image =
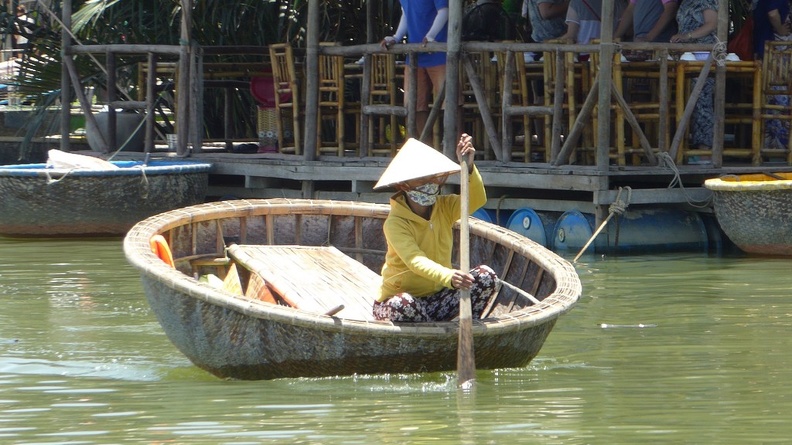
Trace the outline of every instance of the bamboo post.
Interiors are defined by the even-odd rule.
[[[199,153],[202,151],[203,136],[203,108],[204,89],[203,48],[196,42],[192,42],[191,71],[195,75],[191,76],[189,106],[191,111],[190,116],[189,134],[188,139],[192,146],[194,152]]]
[[[667,152],[669,143],[668,139],[669,119],[669,106],[667,98],[669,97],[668,70],[668,58],[669,54],[667,49],[660,50],[659,102],[658,147],[660,151]]]
[[[549,160],[557,159],[561,150],[561,130],[563,110],[564,89],[563,82],[563,70],[556,68],[554,84],[553,114],[551,132],[551,150]],[[565,56],[563,52],[558,50],[554,51],[556,67],[563,66]]]
[[[369,139],[370,127],[370,120],[369,115],[362,111],[370,104],[371,84],[372,58],[369,53],[365,53],[362,73],[360,102],[361,106],[360,121],[360,139],[359,143],[361,156],[367,156],[371,154],[371,144]]]
[[[149,67],[146,78],[146,120],[144,149],[145,153],[149,153],[153,151],[154,147],[155,103],[156,99],[155,92],[156,84],[157,56],[152,52],[147,53],[147,63]]]
[[[74,91],[84,113],[86,121],[86,130],[96,134],[97,138],[96,141],[102,153],[108,153],[109,150],[108,145],[104,137],[100,131],[86,98],[83,90],[79,88],[80,82],[79,76],[75,65],[72,56],[66,55],[63,58],[63,63],[67,70],[71,80],[72,84],[78,86]]]
[[[445,93],[447,106],[443,118],[444,127],[443,144],[443,150],[448,157],[455,153],[459,133],[458,111],[459,107],[458,98],[460,94],[460,68],[462,2],[452,0],[449,4],[449,12],[447,38],[446,68]]]
[[[511,124],[511,115],[505,112],[511,107],[512,99],[512,85],[515,71],[514,52],[507,50],[505,54],[504,73],[501,96],[501,127],[502,131],[501,142],[501,150],[499,158],[496,151],[496,157],[504,162],[511,162],[512,129]],[[526,137],[530,137],[528,133],[526,128]]]
[[[182,15],[181,22],[179,64],[177,96],[177,132],[178,136],[177,153],[180,156],[188,156],[187,141],[186,137],[189,133],[189,85],[191,76],[190,69],[191,65],[190,60],[191,46],[190,48],[192,20],[192,0],[181,0]]]
[[[609,153],[611,144],[610,137],[610,129],[611,121],[609,112],[611,101],[612,68],[614,51],[613,37],[613,21],[614,1],[603,1],[601,14],[602,20],[601,32],[600,57],[601,62],[599,76],[598,88],[599,92],[598,107],[600,114],[598,121],[598,136],[596,156],[596,162],[597,170],[607,172],[609,167],[610,158]]]
[[[726,66],[721,62],[717,62],[716,67],[714,101],[714,111],[713,142],[711,159],[714,167],[721,167],[724,147],[725,117],[725,74]]]
[[[468,56],[464,53],[462,60],[466,74],[473,90],[479,109],[484,126],[486,130],[489,141],[497,160],[502,160],[501,148],[500,143],[497,138],[497,132],[487,100],[486,94],[483,90],[476,72]]]
[[[405,88],[408,89],[407,106],[408,110],[407,115],[407,132],[409,137],[417,137],[418,133],[416,119],[416,110],[417,94],[416,81],[417,77],[416,72],[417,67],[416,54],[414,51],[409,54],[409,65],[410,69],[406,72],[410,74],[404,77]]]
[[[317,159],[318,134],[317,130],[318,126],[319,80],[318,66],[319,48],[319,0],[308,0],[307,31],[307,40],[305,64],[306,89],[305,96],[305,123],[303,127],[303,156],[306,161],[312,161]]]
[[[60,150],[69,152],[70,142],[71,100],[70,74],[67,66],[64,64],[61,69],[61,124],[60,122],[61,135]],[[64,54],[71,54],[70,50],[72,45],[71,34],[72,0],[64,0],[62,3],[62,23],[63,31],[61,35],[61,43]]]
[[[114,151],[118,148],[117,133],[117,123],[116,110],[113,104],[117,99],[117,90],[116,83],[117,79],[116,66],[116,60],[115,53],[106,50],[107,89],[108,106],[107,117],[107,137],[106,142],[110,151]],[[76,82],[75,88],[81,89],[80,84]],[[90,104],[88,104],[88,109],[91,109]]]

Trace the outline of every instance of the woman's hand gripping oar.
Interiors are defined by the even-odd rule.
[[[472,328],[472,312],[470,290],[466,285],[459,288],[459,329],[457,369],[458,385],[464,389],[471,388],[475,378],[475,358]],[[469,257],[469,163],[472,164],[475,151],[471,142],[472,138],[468,135],[463,134],[457,147],[457,155],[461,165],[460,178],[461,212],[460,219],[460,244],[459,248],[460,256],[460,269],[464,274],[470,271]]]

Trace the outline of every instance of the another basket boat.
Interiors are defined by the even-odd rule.
[[[208,173],[212,164],[192,162],[164,161],[150,161],[145,166],[142,162],[128,161],[111,162],[117,169],[103,170],[51,168],[44,164],[0,165],[0,235],[25,237],[44,236],[121,236],[137,222],[158,213],[203,202],[208,188]]]
[[[748,253],[770,255],[792,255],[792,173],[762,173],[760,174],[730,175],[705,181],[705,187],[714,192],[714,209],[717,220],[723,231],[739,248]]]
[[[458,322],[394,323],[374,320],[370,310],[379,290],[379,274],[387,246],[381,228],[390,208],[386,205],[337,201],[273,199],[213,202],[171,211],[148,218],[131,228],[123,243],[127,259],[142,274],[142,284],[149,303],[170,340],[197,366],[221,378],[249,379],[446,371],[456,369]],[[505,283],[492,299],[483,319],[473,321],[476,369],[524,367],[536,356],[560,315],[570,310],[579,299],[582,286],[573,265],[540,245],[512,231],[475,219],[470,220],[470,264],[489,264]],[[169,245],[175,267],[169,265],[151,249],[154,238]],[[203,280],[207,276],[226,283],[221,288]],[[297,300],[299,308],[286,305]]]

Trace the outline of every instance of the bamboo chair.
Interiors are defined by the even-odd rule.
[[[275,106],[277,114],[278,146],[281,153],[301,154],[301,129],[300,122],[304,114],[301,100],[299,84],[292,47],[289,43],[271,44],[269,48],[275,91]]]
[[[754,61],[727,62],[725,67],[727,84],[726,98],[723,113],[724,125],[730,127],[736,139],[732,142],[724,139],[723,156],[733,158],[746,158],[756,166],[759,162],[759,125],[755,123],[755,117],[760,114],[759,96],[755,93],[761,90],[761,69],[758,63]],[[675,110],[677,123],[681,122],[688,102],[692,100],[690,97],[696,77],[700,75],[706,61],[678,61],[676,65],[676,73],[675,92],[676,100]],[[688,139],[692,124],[688,122],[684,137],[681,138],[676,156],[676,163],[683,163],[692,156],[711,156],[713,151],[707,149],[701,150],[689,146]],[[741,129],[748,127],[753,134],[753,142],[738,141],[736,137]],[[710,71],[712,78],[716,69],[716,62],[713,61]],[[743,94],[743,90],[755,92],[751,95]],[[741,147],[739,142],[747,142]]]
[[[611,119],[613,131],[611,138],[613,145],[609,155],[619,166],[632,165],[640,165],[645,153],[640,142],[642,133],[654,152],[668,150],[670,134],[668,120],[661,117],[669,115],[673,94],[669,93],[669,86],[673,84],[673,74],[666,69],[665,88],[661,88],[661,62],[656,58],[651,61],[642,60],[623,63],[621,53],[614,53],[612,65],[612,84],[616,94],[621,95],[628,110],[625,110],[616,97],[612,97],[611,108]],[[591,55],[591,78],[594,79],[598,73],[601,62],[598,51]],[[633,125],[629,125],[628,114],[634,117]],[[595,114],[593,128],[595,133],[598,126]],[[633,128],[636,123],[640,129]]]
[[[790,129],[792,122],[792,42],[766,41],[761,71],[761,87],[758,92],[759,96],[760,108],[759,118],[761,123],[759,132],[754,132],[754,147],[760,147],[757,160],[760,164],[761,160],[783,157],[788,164],[792,165],[792,138],[790,138]],[[768,141],[767,135],[773,136],[776,140]]]
[[[535,74],[528,75],[523,52],[506,51],[497,54],[499,82],[499,90],[501,94],[501,118],[502,150],[506,150],[511,147],[511,156],[520,157],[525,162],[549,162],[550,146],[552,139],[552,111],[554,82],[549,85],[545,79],[545,95],[550,98],[541,105],[536,105],[530,81]],[[533,139],[534,125],[537,121],[545,121],[544,138],[537,137],[537,143],[535,148]],[[523,133],[523,137],[516,137],[512,134],[519,127]],[[539,144],[538,140],[543,140],[544,144]]]
[[[318,61],[318,77],[319,87],[318,112],[319,116],[317,128],[317,152],[335,154],[339,156],[344,156],[345,148],[345,84],[343,56],[319,54]],[[320,46],[329,46],[336,45],[336,43],[321,43]]]
[[[564,93],[563,110],[566,127],[564,134],[569,134],[576,120],[583,102],[591,87],[591,81],[590,70],[588,61],[579,62],[575,60],[575,53],[568,51],[564,52],[563,65],[557,67],[555,52],[548,51],[543,53],[544,77],[544,106],[553,106],[554,97],[556,70],[561,69],[564,74]],[[593,132],[590,126],[586,126],[578,143],[577,153],[584,153],[587,157],[578,160],[585,164],[594,164],[593,149],[594,145]],[[552,122],[553,116],[545,116],[545,144],[548,144],[552,136]]]
[[[369,73],[368,77],[364,76],[361,98],[364,102],[361,107],[361,144],[365,144],[365,148],[361,147],[361,154],[366,153],[370,156],[385,155],[394,157],[400,144],[402,123],[407,114],[407,108],[399,104],[400,98],[397,82],[395,54],[378,54],[365,55],[365,63],[369,65],[368,69]],[[364,67],[364,73],[368,70]]]
[[[618,75],[622,77],[619,85],[621,94],[640,127],[642,132],[651,145],[652,150],[656,152],[660,151],[668,152],[671,135],[668,116],[673,115],[673,97],[674,75],[666,50],[654,54],[652,60],[635,60],[623,63],[620,54],[614,61],[614,76]],[[640,134],[631,126],[626,126],[624,131],[623,150],[623,155],[630,160],[629,164],[639,165],[643,159],[643,151],[640,147]],[[664,66],[666,71],[664,79],[662,72]]]
[[[609,150],[609,158],[616,161],[618,165],[622,166],[626,165],[625,147],[625,131],[624,110],[612,99],[609,109],[612,132],[610,138],[612,144]],[[615,91],[620,94],[624,94],[624,87],[621,69],[620,58],[620,53],[615,52],[613,56],[612,69],[612,82]],[[591,67],[590,74],[592,81],[598,74],[600,70],[601,60],[600,53],[596,51],[590,54]],[[592,114],[592,139],[597,140],[598,136],[597,132],[599,119],[601,110],[597,106]],[[592,43],[598,43],[597,39],[592,41]]]

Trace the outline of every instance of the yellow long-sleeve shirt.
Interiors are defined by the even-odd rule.
[[[451,280],[454,270],[451,263],[451,256],[453,245],[453,235],[452,226],[460,218],[461,200],[460,195],[440,195],[433,207],[430,219],[426,220],[414,213],[405,201],[406,197],[403,193],[398,193],[390,199],[390,213],[385,222],[383,228],[388,247],[381,275],[383,279],[379,301],[384,301],[396,294],[406,292],[415,297],[424,297],[435,293],[445,287],[451,287]],[[472,213],[486,203],[486,193],[480,173],[474,165],[470,178],[469,208]]]

